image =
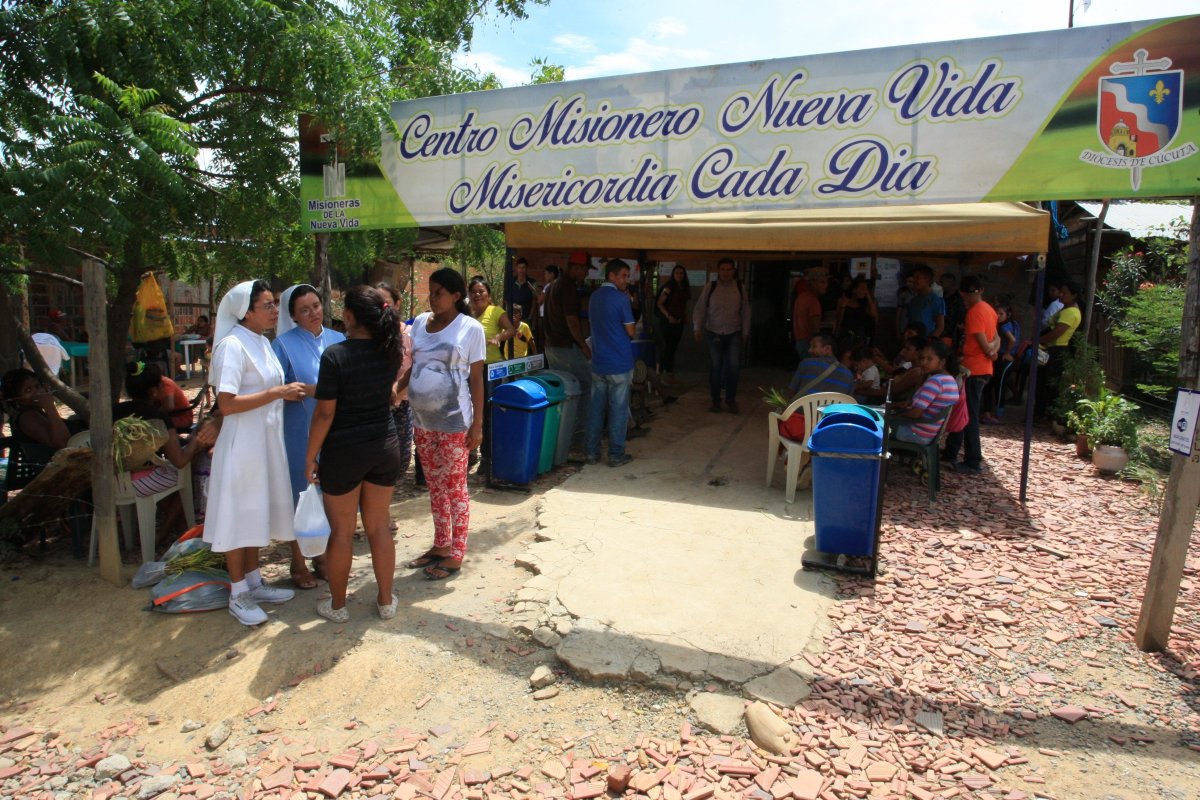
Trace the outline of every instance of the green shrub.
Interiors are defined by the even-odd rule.
[[[1134,353],[1139,363],[1146,365],[1152,373],[1152,384],[1139,385],[1139,389],[1155,396],[1168,398],[1178,374],[1182,319],[1186,290],[1184,286],[1146,283],[1134,293],[1125,309],[1123,320],[1112,325],[1112,333],[1117,342]]]

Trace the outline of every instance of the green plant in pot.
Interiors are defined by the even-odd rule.
[[[780,436],[795,441],[802,441],[805,433],[805,422],[803,416],[797,411],[787,420],[778,422]],[[790,398],[779,390],[775,388],[767,388],[759,387],[763,395],[763,401],[775,412],[782,415],[795,398]]]
[[[1104,388],[1105,374],[1100,365],[1098,348],[1081,341],[1070,350],[1063,363],[1063,370],[1058,382],[1059,389],[1055,399],[1048,410],[1052,420],[1064,426],[1071,437],[1084,432],[1075,425],[1072,415],[1080,400],[1098,398]]]
[[[1100,471],[1108,473],[1121,471],[1128,462],[1130,451],[1136,448],[1138,435],[1138,405],[1103,387],[1096,399],[1086,398],[1077,401],[1076,409],[1068,414],[1068,425],[1086,436],[1093,450],[1092,461]]]

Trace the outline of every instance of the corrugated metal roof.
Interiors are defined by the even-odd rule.
[[[1191,216],[1191,206],[1187,204],[1167,204],[1132,202],[1112,202],[1105,217],[1105,227],[1126,232],[1135,238],[1145,238],[1149,236],[1163,236],[1164,230],[1171,230],[1175,221],[1181,217],[1187,222]],[[1083,209],[1093,218],[1098,217],[1102,203],[1078,202],[1078,206]]]

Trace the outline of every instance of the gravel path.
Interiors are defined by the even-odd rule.
[[[312,702],[315,680],[297,680],[247,708],[212,708],[168,759],[146,744],[166,722],[130,704],[127,717],[97,730],[63,732],[57,709],[5,689],[0,710],[0,798],[72,798],[382,798],[450,800],[543,797],[583,800],[621,791],[660,800],[854,798],[1164,798],[1200,798],[1200,584],[1200,545],[1193,541],[1169,652],[1143,655],[1131,644],[1157,521],[1133,484],[1099,476],[1066,445],[1043,437],[1035,443],[1032,500],[1024,509],[1016,501],[1021,449],[1015,426],[986,430],[987,471],[979,476],[946,474],[939,504],[931,509],[911,474],[894,474],[886,503],[882,575],[875,581],[839,576],[839,597],[822,653],[807,655],[812,694],[792,708],[774,708],[796,734],[791,752],[778,757],[751,744],[741,726],[722,736],[702,729],[689,701],[725,690],[713,684],[679,692],[585,685],[558,673],[537,701],[527,678],[537,664],[554,665],[551,652],[493,631],[493,638],[449,624],[437,644],[422,636],[424,661],[395,656],[396,640],[368,637],[326,669],[380,672],[398,688],[417,670],[458,681],[457,695],[409,694],[374,716],[365,696]],[[341,714],[336,730],[313,731],[308,715]],[[118,695],[99,690],[91,703],[121,705]]]

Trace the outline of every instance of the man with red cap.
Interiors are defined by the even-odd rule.
[[[591,350],[584,336],[581,321],[581,303],[579,290],[586,275],[589,261],[588,255],[581,250],[570,253],[564,273],[551,284],[545,300],[545,354],[550,368],[567,372],[576,377],[580,386],[579,406],[577,410],[575,429],[572,433],[572,445],[582,445],[585,426],[588,416],[587,409],[591,388]]]

